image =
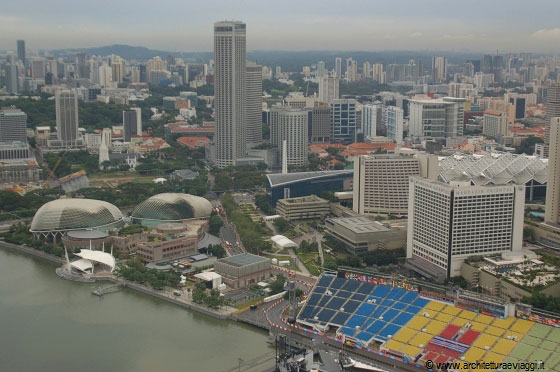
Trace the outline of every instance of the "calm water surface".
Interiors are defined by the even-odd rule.
[[[92,284],[66,281],[56,276],[54,264],[16,252],[0,248],[0,371],[18,372],[37,371],[47,372],[80,371],[224,371],[238,365],[238,358],[249,360],[272,351],[266,341],[266,333],[251,327],[228,321],[220,321],[129,290],[123,290],[107,295],[102,299],[91,294]]]

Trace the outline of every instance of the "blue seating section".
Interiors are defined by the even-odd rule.
[[[377,285],[352,279],[346,279],[324,274],[318,281],[316,286],[310,294],[304,307],[297,318],[310,324],[329,325],[339,328],[339,333],[352,337],[366,345],[374,340],[384,342],[396,333],[428,304],[429,300],[419,297],[417,292],[381,285]]]

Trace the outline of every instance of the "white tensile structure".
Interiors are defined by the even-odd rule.
[[[271,240],[277,247],[282,249],[287,248],[296,248],[298,247],[296,243],[286,237],[282,235],[276,235],[272,237],[271,236]]]
[[[116,266],[116,260],[112,253],[112,247],[111,249],[111,253],[104,252],[104,247],[102,251],[92,250],[90,245],[90,250],[82,249],[77,253],[73,253],[80,259],[70,262],[67,251],[65,252],[66,264],[63,269],[68,275],[70,271],[78,272],[80,274],[93,274],[96,266],[100,268],[100,271],[112,273]]]
[[[439,179],[444,182],[459,181],[470,181],[475,185],[490,185],[525,184],[530,181],[534,180],[541,184],[547,183],[548,179],[547,161],[534,156],[520,155],[505,153],[492,153],[488,155],[473,155],[457,153],[448,157],[440,158],[439,165]]]

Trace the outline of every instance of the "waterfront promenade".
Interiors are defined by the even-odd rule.
[[[190,300],[190,296],[187,292],[183,292],[180,296],[173,294],[174,289],[167,288],[163,290],[155,290],[146,286],[119,278],[114,275],[106,273],[102,273],[91,277],[95,281],[106,281],[114,283],[120,283],[125,287],[157,298],[198,312],[219,319],[230,319],[238,309],[228,306],[217,309],[213,309],[195,303]],[[17,245],[0,241],[0,247],[14,250],[35,256],[57,264],[63,265],[64,260],[63,258],[46,253],[27,246]]]

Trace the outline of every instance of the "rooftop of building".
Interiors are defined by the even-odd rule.
[[[229,265],[237,267],[241,267],[258,263],[269,261],[269,259],[264,257],[259,256],[247,253],[242,253],[244,254],[240,254],[224,258],[218,260],[218,262],[224,263]]]
[[[208,137],[202,136],[184,136],[177,139],[177,142],[190,148],[196,148],[194,147],[204,146],[209,142],[211,141]]]
[[[339,217],[327,219],[331,222],[347,229],[355,233],[373,233],[377,232],[390,231],[390,229],[385,226],[380,222],[371,220],[365,217]]]
[[[502,115],[506,113],[496,110],[490,109],[486,109],[484,112],[485,115],[501,116]]]
[[[328,201],[315,195],[310,195],[308,196],[298,197],[282,199],[277,202],[282,203],[289,203],[293,204],[300,203],[321,202],[328,203]]]
[[[307,172],[285,173],[271,174],[267,175],[268,182],[271,187],[275,187],[281,185],[288,184],[301,181],[321,178],[335,176],[340,175],[353,176],[353,170],[333,170],[331,171],[315,171]]]

